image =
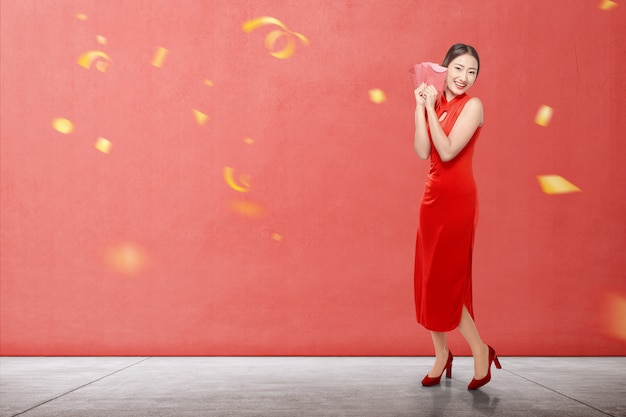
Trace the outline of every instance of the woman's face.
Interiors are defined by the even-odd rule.
[[[449,91],[455,95],[459,95],[465,93],[474,83],[476,79],[478,70],[478,62],[471,54],[465,54],[459,56],[450,62],[447,72],[446,81],[446,86]]]

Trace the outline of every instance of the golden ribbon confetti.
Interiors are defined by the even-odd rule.
[[[102,137],[99,137],[96,142],[94,146],[95,148],[101,152],[106,154],[110,153],[111,147],[112,147],[112,143],[108,140]]]
[[[258,217],[262,216],[264,212],[264,208],[260,205],[256,203],[247,201],[237,200],[235,201],[231,201],[231,209],[241,215],[248,217]]]
[[[605,311],[605,328],[611,336],[626,342],[626,297],[617,293],[608,293],[606,296],[605,302],[603,303]]]
[[[70,120],[63,118],[57,118],[53,119],[52,124],[53,128],[57,131],[64,134],[68,134],[72,133],[74,129],[74,125],[73,124]]]
[[[561,176],[559,175],[538,175],[537,178],[541,187],[543,192],[547,194],[560,194],[576,192],[580,192],[582,190]]]
[[[151,64],[155,67],[160,68],[163,66],[165,58],[168,53],[167,49],[162,47],[158,47],[153,57],[152,63]]]
[[[546,105],[542,105],[539,109],[536,115],[535,119],[535,123],[546,128],[552,118],[553,110],[551,107]]]
[[[195,118],[197,123],[202,126],[206,124],[209,119],[209,116],[198,110],[194,109],[192,109]]]
[[[78,59],[77,63],[87,69],[91,69],[93,64],[96,63],[96,68],[102,72],[106,72],[106,68],[111,62],[111,58],[105,53],[101,51],[95,50],[84,52]]]
[[[370,89],[369,92],[370,100],[376,104],[380,104],[386,101],[386,96],[383,90],[377,89]]]
[[[599,6],[600,9],[603,10],[607,11],[612,9],[618,6],[618,3],[614,1],[610,0],[602,0]]]
[[[223,173],[226,183],[234,190],[240,192],[246,192],[250,191],[249,179],[249,175],[244,175],[240,176],[239,181],[242,185],[237,184],[234,178],[234,168],[226,166]]]
[[[133,275],[138,273],[145,269],[148,263],[148,257],[146,252],[143,248],[132,242],[122,242],[117,244],[111,245],[105,248],[103,256],[104,263],[112,270],[121,274],[128,275]]]
[[[264,25],[276,25],[282,29],[276,29],[268,33],[265,38],[264,45],[269,50],[271,55],[279,59],[287,59],[295,52],[296,44],[296,39],[298,39],[308,46],[309,41],[304,35],[292,31],[285,26],[282,22],[275,18],[267,16],[265,16],[246,21],[242,26],[243,31],[248,33]],[[274,50],[277,42],[284,37],[286,38],[286,45],[281,49],[276,51]]]

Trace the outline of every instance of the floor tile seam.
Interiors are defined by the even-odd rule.
[[[555,393],[578,403],[595,410],[608,416],[613,417],[617,417],[598,408],[570,396],[566,394],[549,387],[538,382],[509,370],[503,369],[505,371],[513,375],[539,386]]]
[[[116,370],[110,373],[86,383],[70,390],[54,397],[46,400],[18,413],[11,415],[11,417],[14,417],[22,415],[39,407],[45,404],[49,403],[67,395],[111,376],[121,372],[134,366],[151,359],[151,357],[147,357],[124,367]]]

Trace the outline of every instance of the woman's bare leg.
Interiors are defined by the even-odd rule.
[[[433,342],[435,350],[435,356],[436,354],[435,362],[431,370],[428,374],[429,377],[434,378],[438,377],[442,374],[448,359],[448,352],[447,341],[445,332],[437,332],[431,331],[431,335]]]
[[[489,352],[488,347],[481,339],[475,324],[465,305],[463,307],[462,314],[460,323],[458,327],[459,330],[469,345],[474,359],[474,378],[478,380],[483,378],[487,375],[489,362]]]

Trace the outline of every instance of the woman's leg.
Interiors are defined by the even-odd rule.
[[[483,378],[487,375],[489,362],[489,350],[487,345],[481,339],[475,324],[466,307],[463,306],[462,314],[460,323],[458,327],[459,330],[469,345],[474,359],[474,378],[478,380]]]
[[[435,356],[436,354],[435,362],[431,370],[428,374],[429,377],[434,378],[438,377],[442,374],[447,362],[448,356],[448,350],[446,336],[446,332],[437,332],[431,331],[431,335],[433,342],[435,350]]]

